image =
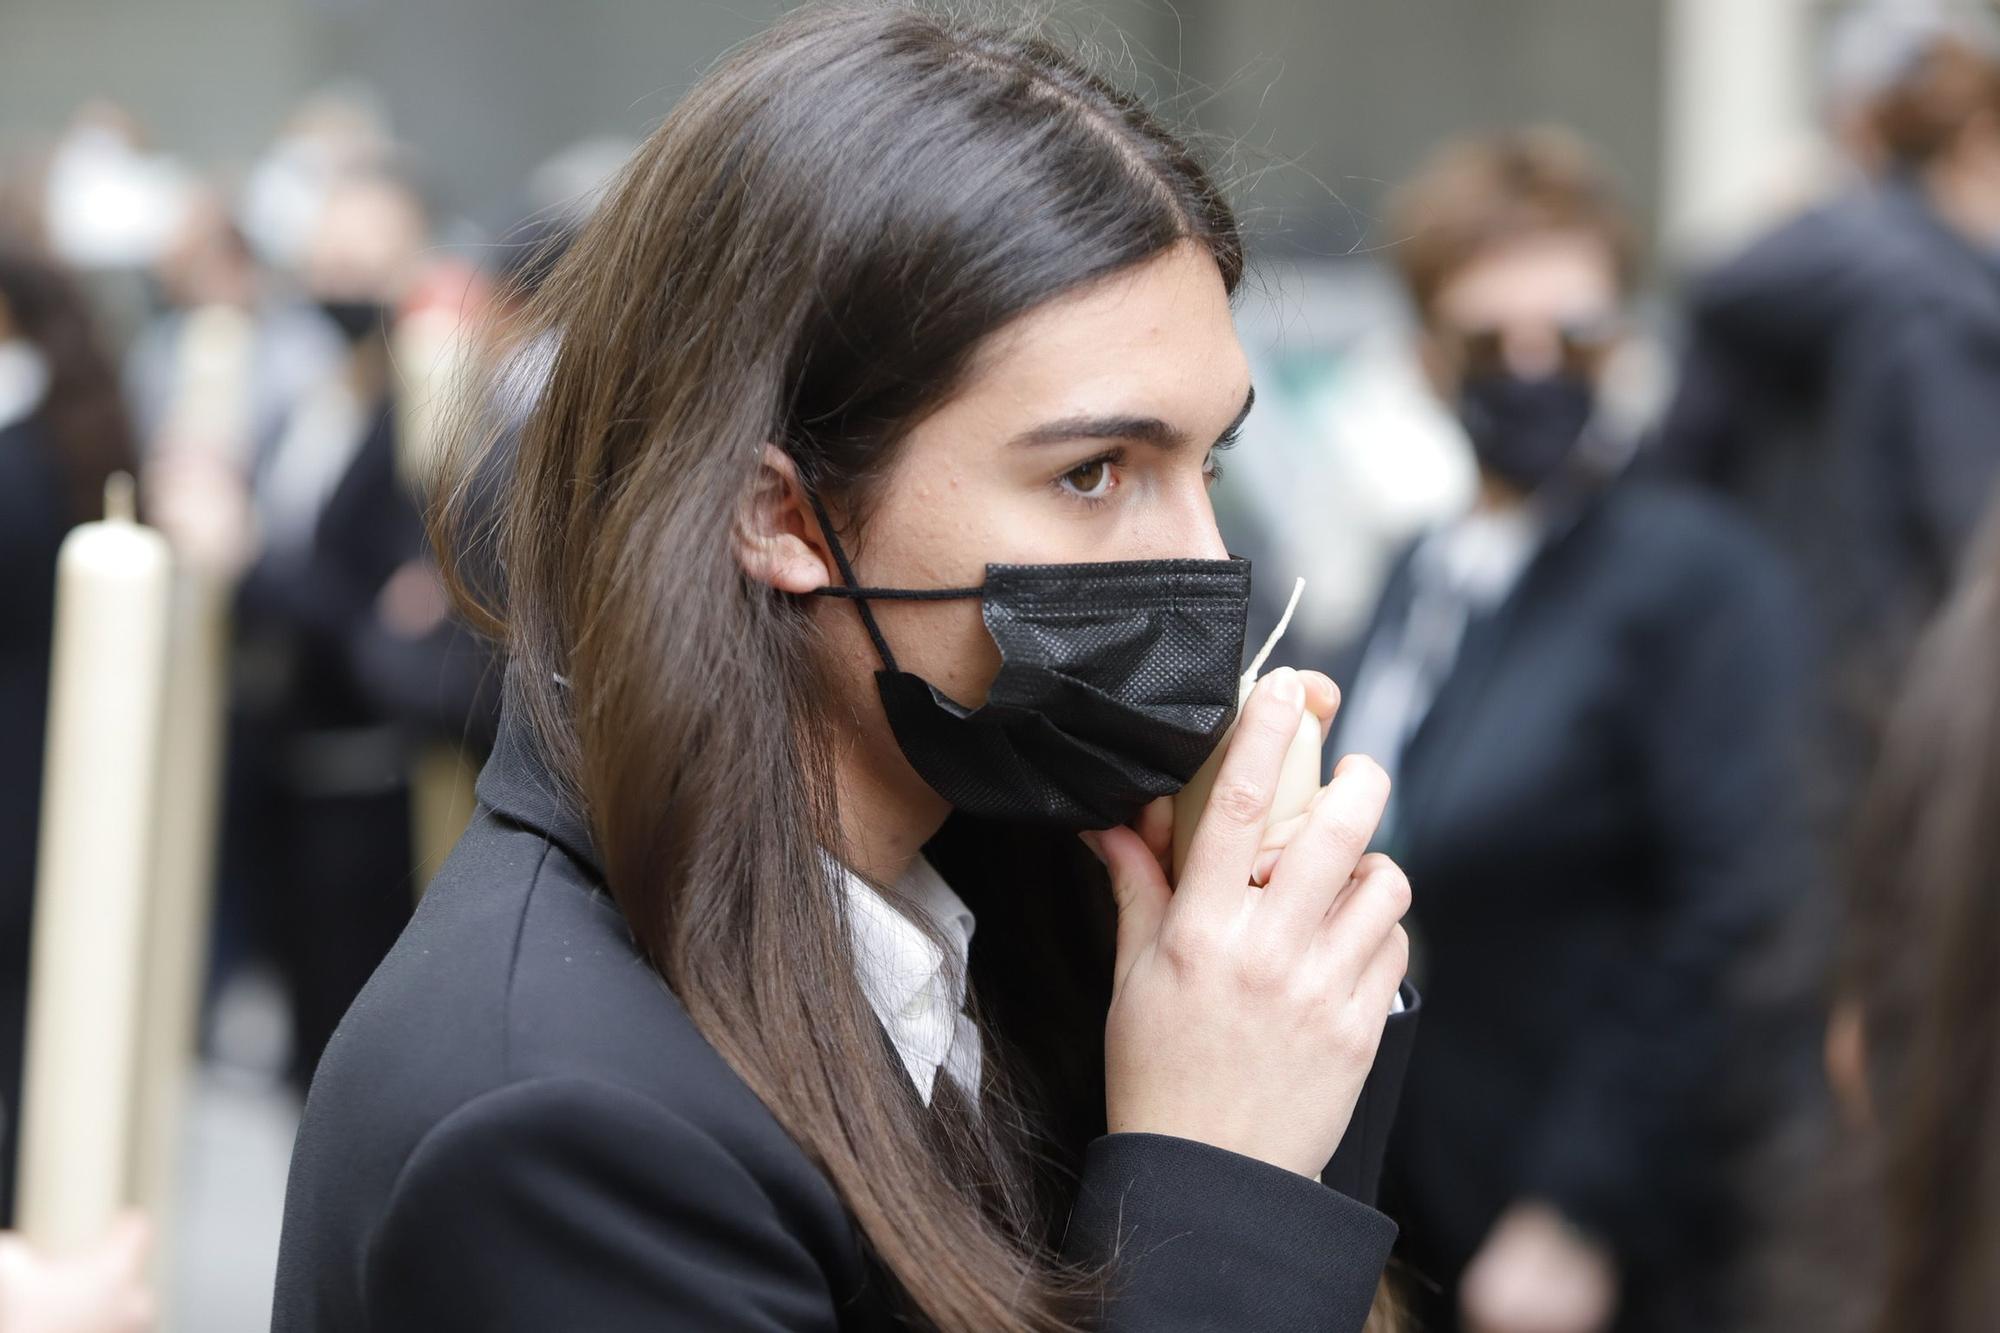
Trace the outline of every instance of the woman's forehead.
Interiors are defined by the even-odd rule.
[[[1240,406],[1249,382],[1247,361],[1237,337],[1227,293],[1214,260],[1196,245],[1182,245],[1076,292],[1057,298],[1011,322],[983,344],[962,389],[945,409],[979,416],[995,426],[1070,415],[1141,414],[1184,422],[1191,431],[1219,411],[1225,425]]]

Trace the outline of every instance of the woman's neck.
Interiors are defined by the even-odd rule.
[[[881,742],[890,752],[880,755],[867,739],[858,739],[842,747],[836,763],[843,864],[878,886],[899,881],[949,814],[950,805],[915,774],[893,742]]]

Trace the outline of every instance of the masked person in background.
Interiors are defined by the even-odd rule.
[[[1634,263],[1632,231],[1585,149],[1562,133],[1533,130],[1466,141],[1447,148],[1396,197],[1393,250],[1421,319],[1422,358],[1436,391],[1460,418],[1482,471],[1471,510],[1420,539],[1393,570],[1361,647],[1336,735],[1339,749],[1377,756],[1397,784],[1377,845],[1403,861],[1423,893],[1412,912],[1413,972],[1431,1013],[1414,1054],[1384,1189],[1402,1221],[1421,1326],[1497,1333],[1716,1328],[1714,1274],[1726,1260],[1722,1105],[1730,1016],[1726,979],[1796,884],[1792,754],[1797,656],[1792,599],[1767,550],[1709,501],[1618,479],[1625,449],[1602,404]]]

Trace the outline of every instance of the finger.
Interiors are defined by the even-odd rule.
[[[1249,883],[1259,887],[1266,887],[1282,855],[1282,847],[1272,847],[1260,851],[1253,865]]]
[[[1329,914],[1337,909],[1348,893],[1359,883],[1384,869],[1394,873],[1400,873],[1393,860],[1383,853],[1369,852],[1360,859],[1348,881],[1335,896],[1328,909]]]
[[[1204,910],[1212,905],[1226,910],[1246,893],[1285,755],[1297,731],[1305,703],[1305,690],[1296,671],[1281,667],[1259,681],[1244,706],[1190,844],[1177,910]]]
[[[1381,946],[1365,967],[1354,991],[1355,1003],[1366,1013],[1372,1016],[1378,1014],[1386,1021],[1390,1014],[1392,1003],[1407,978],[1410,948],[1408,934],[1401,924],[1393,927]]]
[[[1332,966],[1339,975],[1355,978],[1356,985],[1362,972],[1405,916],[1411,901],[1411,888],[1402,870],[1385,857],[1369,863],[1366,873],[1349,886],[1339,903],[1328,914],[1320,935]]]
[[[1160,797],[1146,804],[1134,825],[1142,840],[1164,868],[1170,868],[1174,825],[1174,803],[1172,797]]]
[[[1117,913],[1115,984],[1120,983],[1134,960],[1157,935],[1173,896],[1159,861],[1134,830],[1123,826],[1078,835],[1106,867]]]
[[[1325,742],[1337,713],[1341,699],[1340,689],[1329,677],[1319,672],[1306,670],[1298,672],[1306,694],[1306,707],[1319,720],[1321,742]]]
[[[1261,886],[1267,884],[1286,846],[1304,828],[1307,816],[1306,811],[1267,827],[1251,873],[1251,883]]]
[[[1252,872],[1251,883],[1261,886],[1267,885],[1285,847],[1304,829],[1313,807],[1317,805],[1326,788],[1322,788],[1314,793],[1305,810],[1296,815],[1267,827]]]
[[[1363,756],[1348,756],[1336,768],[1333,777],[1309,809],[1307,826],[1292,840],[1273,875],[1272,889],[1257,909],[1269,930],[1304,947],[1314,927],[1324,918],[1358,867],[1382,817],[1389,795],[1389,779],[1380,766]]]

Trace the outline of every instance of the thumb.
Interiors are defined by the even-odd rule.
[[[1117,976],[1121,981],[1126,969],[1139,952],[1157,936],[1172,897],[1162,866],[1140,835],[1129,827],[1121,826],[1084,833],[1079,836],[1105,866],[1118,915],[1117,936]]]

